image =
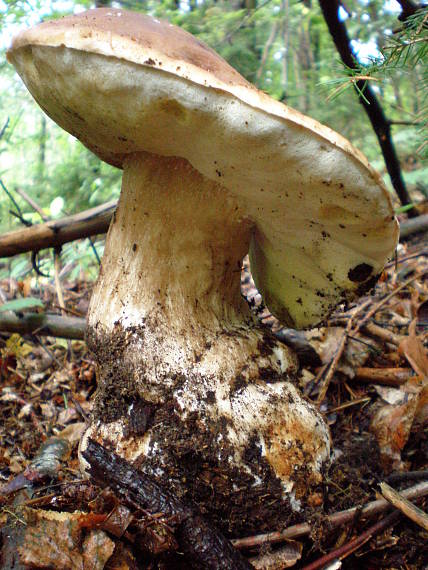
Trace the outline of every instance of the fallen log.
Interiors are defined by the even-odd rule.
[[[43,313],[23,313],[19,315],[9,312],[0,313],[0,331],[11,333],[28,334],[35,334],[43,336],[48,336],[59,337],[68,339],[83,340],[86,326],[86,319],[77,317],[64,317],[57,315],[51,315]]]
[[[0,257],[9,257],[31,251],[36,252],[45,248],[59,247],[66,243],[104,233],[107,231],[118,201],[112,201],[93,208],[70,216],[10,232],[0,236]]]
[[[13,256],[31,251],[36,252],[45,248],[54,248],[76,240],[106,233],[118,201],[112,201],[86,211],[70,216],[10,232],[0,236],[0,258]],[[400,225],[400,240],[416,233],[428,231],[428,214],[404,221]]]

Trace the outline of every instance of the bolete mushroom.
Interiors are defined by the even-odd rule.
[[[254,279],[272,313],[292,327],[306,327],[321,322],[339,302],[350,301],[371,288],[397,243],[398,228],[386,189],[364,156],[339,134],[258,91],[206,45],[179,28],[147,16],[106,7],[44,23],[17,35],[8,54],[33,96],[50,117],[108,163],[124,169],[120,202],[108,233],[101,272],[91,300],[86,338],[98,365],[98,390],[90,436],[110,444],[129,461],[138,458],[142,468],[164,482],[180,496],[187,494],[224,527],[237,531],[259,529],[295,519],[311,485],[319,483],[329,455],[329,430],[319,413],[301,397],[292,382],[298,366],[292,352],[255,323],[239,289],[242,257],[249,251]]]

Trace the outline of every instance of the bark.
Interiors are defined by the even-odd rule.
[[[359,95],[359,100],[367,114],[378,139],[392,185],[403,205],[410,204],[411,200],[404,182],[399,162],[391,134],[391,127],[377,98],[370,84],[364,80],[356,81],[357,92],[364,92],[364,97]],[[333,40],[343,62],[347,67],[354,70],[358,68],[355,55],[351,48],[349,38],[345,24],[338,19],[339,0],[319,0],[324,17]],[[411,217],[418,215],[414,208],[408,212]]]
[[[90,209],[77,214],[56,220],[7,233],[0,237],[0,257],[10,257],[22,253],[30,251],[38,251],[45,248],[57,247],[74,240],[84,238],[106,232],[117,204],[117,201],[111,201],[95,208]]]
[[[107,451],[104,447],[90,439],[86,448],[82,453],[83,457],[90,465],[89,474],[99,483],[103,486],[109,486],[127,506],[147,510],[153,514],[162,513],[177,520],[177,536],[182,550],[193,567],[202,569],[223,570],[250,570],[252,566],[231,544],[218,530],[213,527],[198,513],[159,486],[157,482],[133,467],[127,462],[112,452]]]
[[[413,371],[408,368],[376,368],[360,367],[355,370],[355,375],[354,380],[366,383],[370,383],[398,387],[406,383],[413,375]]]

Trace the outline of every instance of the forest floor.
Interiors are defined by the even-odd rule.
[[[400,510],[392,516],[393,506],[368,513],[361,507],[385,495],[384,481],[398,491],[414,487],[412,502],[425,512],[428,508],[428,360],[425,348],[428,338],[428,315],[427,250],[421,238],[400,245],[396,262],[388,266],[374,291],[343,312],[334,314],[326,327],[306,334],[306,338],[321,359],[322,366],[302,365],[299,388],[317,405],[331,427],[333,460],[319,491],[311,496],[312,508],[305,523],[294,530],[254,537],[235,543],[256,568],[353,568],[425,569],[428,558],[427,516],[420,512],[416,523],[409,519],[402,496],[394,498]],[[81,477],[77,454],[78,441],[86,426],[96,385],[94,365],[83,341],[38,336],[0,333],[0,503],[1,569],[43,568],[48,569],[163,569],[188,567],[173,537],[170,524],[158,513],[149,513],[123,505],[117,497]],[[0,283],[6,300],[38,295],[49,312],[61,314],[54,284],[32,291],[30,281],[17,282],[9,279]],[[85,316],[92,286],[84,282],[61,283],[67,314]],[[352,507],[358,507],[351,517],[326,517]]]

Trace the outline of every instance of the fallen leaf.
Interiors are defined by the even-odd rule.
[[[414,319],[409,327],[409,336],[404,339],[400,344],[399,348],[399,352],[404,355],[412,367],[416,374],[428,381],[428,356],[422,342],[416,333],[417,319]]]
[[[258,570],[280,570],[294,566],[301,558],[302,548],[302,544],[296,541],[289,540],[286,545],[274,551],[249,559],[253,567]]]
[[[379,446],[382,465],[385,472],[402,469],[401,452],[408,440],[413,423],[418,403],[418,395],[408,395],[405,403],[398,405],[393,405],[387,404],[383,406],[377,411],[372,420],[370,428],[371,432],[375,434]]]

